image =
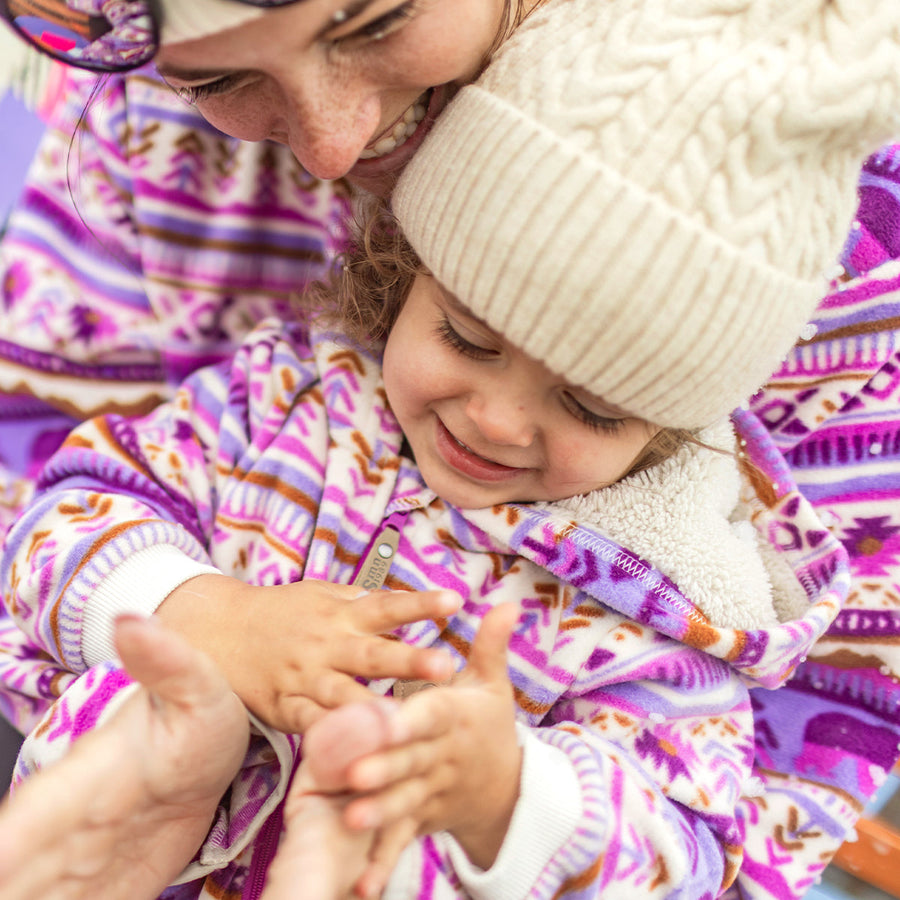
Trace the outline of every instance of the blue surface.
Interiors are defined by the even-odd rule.
[[[36,146],[44,128],[44,124],[11,93],[6,92],[0,101],[0,228],[7,217],[9,211],[19,195],[22,183]]]

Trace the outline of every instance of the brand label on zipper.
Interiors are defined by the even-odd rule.
[[[387,526],[375,540],[361,565],[357,574],[352,583],[368,591],[376,591],[382,588],[399,545],[400,536],[399,531],[391,526]]]

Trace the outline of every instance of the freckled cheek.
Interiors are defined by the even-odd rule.
[[[426,29],[424,16],[415,41],[404,45],[390,61],[396,71],[403,72],[411,82],[432,86],[450,82],[465,83],[473,81],[479,73],[485,56],[496,36],[501,19],[502,3],[496,0],[486,3],[482,0],[461,5],[451,0],[433,14]]]
[[[270,137],[274,118],[269,112],[269,104],[260,96],[253,97],[250,90],[241,91],[241,99],[239,103],[229,99],[221,99],[213,98],[196,104],[197,111],[211,124],[224,133],[238,139],[253,142],[264,140]]]

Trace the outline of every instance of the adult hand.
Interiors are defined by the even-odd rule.
[[[226,576],[201,575],[178,587],[161,605],[156,615],[215,660],[246,707],[268,724],[287,733],[302,733],[327,710],[371,698],[371,693],[355,679],[389,678],[418,679],[439,683],[449,680],[455,671],[451,657],[443,651],[409,646],[383,636],[404,624],[452,615],[459,609],[460,597],[449,591],[406,592],[392,591],[363,592],[359,587],[309,580],[282,586],[255,587]]]
[[[247,749],[250,727],[245,709],[211,661],[153,621],[124,618],[117,623],[116,645],[130,675],[142,684],[104,725],[78,739],[66,757],[33,775],[14,791],[0,810],[0,895],[6,900],[85,900],[102,896],[106,900],[152,900],[182,871],[206,836],[220,799],[240,767]]]

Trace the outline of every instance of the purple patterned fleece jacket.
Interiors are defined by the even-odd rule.
[[[3,590],[22,629],[66,670],[78,675],[25,744],[19,776],[57,757],[128,685],[115,662],[102,662],[109,620],[117,609],[161,602],[177,581],[211,567],[255,584],[282,584],[313,577],[347,584],[370,543],[388,525],[399,529],[400,544],[385,584],[392,589],[452,588],[464,597],[464,608],[449,620],[402,628],[397,636],[413,645],[448,647],[462,666],[485,610],[512,599],[523,609],[508,658],[525,756],[520,802],[499,859],[489,872],[476,871],[446,833],[414,841],[399,865],[389,895],[420,898],[589,898],[640,893],[649,898],[713,898],[734,881],[742,861],[740,797],[760,793],[765,783],[754,772],[753,692],[769,693],[785,681],[834,619],[850,584],[846,553],[799,492],[765,429],[749,411],[734,416],[743,447],[765,476],[742,500],[736,460],[691,447],[661,467],[571,502],[460,510],[437,499],[401,452],[402,435],[385,399],[378,358],[316,334],[310,343],[302,326],[273,322],[252,333],[233,361],[190,376],[174,400],[139,421],[116,417],[95,420],[76,430],[47,465],[35,499],[8,533],[2,568]],[[252,855],[272,839],[264,824],[286,789],[296,749],[295,739],[265,730],[252,747],[202,850],[171,898],[252,896]],[[607,534],[606,521],[621,534],[658,532],[639,555]],[[846,827],[847,810],[839,805],[820,814],[832,829]],[[746,611],[735,611],[743,580],[752,585]],[[731,616],[747,623],[728,627],[717,620]],[[385,694],[391,682],[376,682],[371,690]]]

